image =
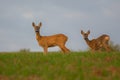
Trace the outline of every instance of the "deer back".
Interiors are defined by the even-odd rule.
[[[89,46],[94,49],[98,49],[102,47],[106,44],[108,43],[109,39],[110,39],[108,35],[105,34],[95,39],[91,40]]]
[[[38,41],[39,45],[44,46],[52,47],[53,46],[60,45],[66,42],[68,38],[66,38],[68,37],[63,34],[55,34],[57,35],[47,36],[41,36],[40,40],[39,38]]]

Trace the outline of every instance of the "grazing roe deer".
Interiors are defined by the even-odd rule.
[[[107,35],[106,34],[102,35],[99,37],[95,39],[89,40],[88,37],[89,33],[90,35],[90,30],[87,30],[89,31],[85,33],[85,31],[84,33],[82,29],[81,31],[82,36],[83,34],[84,39],[89,47],[93,50],[91,51],[100,51],[103,47],[106,51],[110,51],[110,47],[109,47],[108,43],[110,39],[111,38]]]
[[[65,53],[68,53],[70,50],[66,48],[65,44],[68,39],[68,37],[63,34],[58,34],[50,36],[41,36],[39,30],[42,25],[41,21],[38,25],[35,25],[34,21],[32,24],[32,25],[34,28],[36,35],[36,40],[37,40],[39,45],[44,49],[44,51],[45,55],[48,51],[48,47],[50,47],[59,46],[61,50]]]

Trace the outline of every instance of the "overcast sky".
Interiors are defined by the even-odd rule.
[[[70,49],[75,51],[84,50],[88,48],[88,47],[85,42],[80,33],[80,29],[85,31],[90,30],[91,32],[89,39],[96,38],[101,35],[103,34],[107,34],[111,37],[111,41],[112,41],[116,44],[120,44],[120,35],[119,37],[120,31],[120,0],[0,0],[0,52],[5,51],[17,51],[24,48],[29,49],[32,51],[42,51],[44,50],[40,47],[39,47],[37,42],[35,38],[35,34],[34,30],[32,26],[32,22],[34,22],[37,24],[42,21],[41,34],[41,35],[46,36],[61,33],[65,34],[69,38],[67,44],[66,42],[66,46]],[[53,48],[48,49],[51,50],[60,50],[58,49],[60,48],[57,47]]]

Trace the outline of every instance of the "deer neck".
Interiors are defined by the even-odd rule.
[[[40,35],[39,31],[36,31],[36,39],[39,40],[40,40],[42,36]]]
[[[84,39],[89,46],[91,41],[88,39],[88,38],[84,38]]]

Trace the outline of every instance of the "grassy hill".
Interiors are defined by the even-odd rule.
[[[16,52],[2,53],[1,51],[0,56],[0,80],[120,80],[120,52],[116,52],[106,53],[107,52],[97,53],[93,54],[89,52],[71,52],[71,53],[66,55],[62,54],[59,52],[53,52],[49,53],[46,56],[40,53],[36,52]]]

